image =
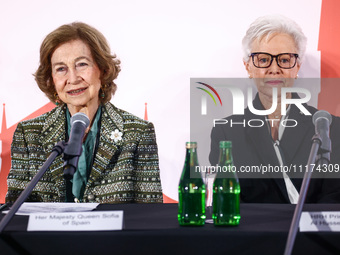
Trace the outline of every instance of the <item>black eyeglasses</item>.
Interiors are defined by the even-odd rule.
[[[276,55],[272,55],[268,53],[262,52],[257,52],[249,54],[252,58],[253,63],[255,67],[260,68],[266,68],[270,67],[275,57],[277,64],[280,68],[286,69],[290,69],[294,67],[295,67],[299,55],[295,53],[283,53]]]

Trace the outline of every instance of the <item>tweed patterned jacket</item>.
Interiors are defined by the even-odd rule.
[[[92,167],[85,191],[83,201],[88,202],[111,203],[129,203],[133,202],[146,203],[157,203],[162,202],[162,195],[156,139],[153,124],[117,108],[110,103],[106,103],[102,108],[100,136]],[[57,142],[65,140],[66,113],[65,115],[66,105],[57,108],[34,119],[19,123],[14,134],[11,150],[12,156],[12,166],[8,178],[8,192],[6,198],[6,202],[14,202],[46,160]],[[59,155],[38,183],[27,201],[52,202],[65,202],[66,190],[65,181],[63,177],[63,162],[62,155]],[[121,140],[115,142],[112,137],[112,133],[117,129],[123,133]]]

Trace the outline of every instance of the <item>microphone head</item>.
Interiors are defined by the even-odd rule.
[[[322,110],[320,110],[315,113],[314,114],[312,118],[313,124],[315,125],[319,118],[320,120],[320,118],[327,119],[329,122],[329,126],[332,122],[332,118],[331,114],[326,111]]]
[[[83,113],[79,112],[77,113],[72,116],[70,122],[71,120],[71,126],[76,122],[80,122],[84,124],[86,129],[90,124],[90,121],[87,115]]]

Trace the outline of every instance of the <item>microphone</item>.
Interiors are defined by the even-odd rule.
[[[64,168],[64,179],[68,180],[72,179],[77,167],[79,158],[82,152],[82,142],[84,137],[85,131],[89,125],[90,121],[86,114],[79,112],[71,116],[71,127],[70,136],[65,148],[63,157],[64,161],[63,170]]]
[[[320,141],[321,139],[321,144],[319,148],[320,159],[316,161],[318,161],[322,159],[322,158],[327,160],[327,162],[322,162],[328,164],[330,160],[331,145],[331,141],[329,135],[330,125],[332,122],[332,117],[328,112],[323,110],[319,110],[313,115],[312,119],[315,126],[315,132],[317,136],[318,134]]]

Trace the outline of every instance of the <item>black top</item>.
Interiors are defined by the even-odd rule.
[[[234,163],[237,169],[246,166],[257,166],[260,168],[264,166],[280,166],[277,156],[273,147],[273,140],[270,133],[265,116],[259,116],[250,112],[249,108],[245,108],[245,115],[234,115],[227,117],[228,123],[231,121],[240,123],[245,120],[246,125],[235,125],[232,127],[229,125],[217,125],[212,129],[211,138],[211,149],[209,158],[212,165],[217,165],[219,153],[218,143],[222,140],[228,140],[232,141],[232,148]],[[296,105],[291,106],[288,118],[296,121],[297,125],[294,127],[286,127],[280,142],[280,146],[287,168],[291,170],[288,174],[299,192],[304,172],[300,173],[300,169],[305,170],[312,143],[312,138],[315,133],[315,128],[311,116],[318,110],[305,104],[304,106],[312,115],[304,115]],[[243,202],[262,203],[290,203],[281,171],[274,174],[239,174],[241,187],[241,198]],[[313,173],[305,203],[335,203],[340,202],[340,172],[331,174],[327,173],[320,173],[315,171]],[[339,167],[340,161],[340,118],[332,115],[332,122],[330,130],[330,135],[332,144],[331,163],[331,167]],[[266,124],[261,127],[252,127],[246,123],[253,119],[261,120]],[[254,109],[264,109],[257,94],[253,102]],[[250,124],[260,126],[258,121]],[[293,94],[292,98],[298,98],[298,94]],[[292,121],[289,125],[295,124]],[[296,173],[292,173],[295,169]]]

